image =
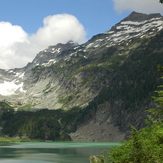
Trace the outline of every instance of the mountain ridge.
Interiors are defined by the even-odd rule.
[[[141,21],[150,19],[155,18],[159,18],[163,16],[159,13],[146,14],[137,12],[135,11],[134,10],[131,14],[121,21],[129,21],[127,20],[133,21],[131,20],[137,21]]]
[[[23,76],[26,82],[28,77],[35,81],[39,80],[37,75],[36,73],[32,74],[31,73],[34,69],[39,73],[47,67],[51,67],[56,64],[60,70],[61,68],[61,64],[70,64],[76,65],[70,61],[72,57],[75,61],[75,56],[77,60],[83,60],[82,66],[88,65],[91,61],[89,60],[96,60],[98,56],[92,54],[98,51],[102,51],[111,47],[111,51],[116,50],[117,46],[123,50],[124,46],[128,47],[128,43],[129,45],[133,38],[134,39],[146,37],[152,37],[158,32],[162,29],[162,25],[163,17],[159,14],[152,14],[148,15],[135,12],[132,12],[130,15],[111,28],[111,30],[106,33],[100,34],[93,37],[85,43],[81,45],[78,45],[72,42],[69,42],[65,44],[58,44],[54,46],[50,46],[46,49],[38,53],[34,60],[22,69],[21,68],[7,71],[8,75],[6,76],[11,76],[11,79],[15,79],[17,83],[21,83]],[[141,24],[140,21],[137,25],[137,18],[141,20]],[[132,19],[136,21],[131,22],[127,21]],[[26,84],[23,84],[24,88],[27,88]],[[31,75],[36,77],[32,79]],[[18,89],[23,90],[20,86]],[[146,20],[144,23],[144,18]],[[122,56],[125,57],[125,55]]]
[[[162,45],[163,31],[163,17],[158,14],[152,14],[148,15],[134,12],[118,23],[106,32],[95,36],[82,45],[78,45],[72,42],[51,46],[37,54],[33,61],[23,68],[18,69],[4,70],[0,70],[0,99],[9,101],[16,110],[36,110],[41,108],[71,110],[73,108],[79,108],[84,111],[82,122],[77,127],[77,131],[72,135],[73,139],[89,138],[97,140],[104,139],[104,137],[99,137],[101,129],[104,135],[108,132],[106,139],[113,139],[119,133],[121,136],[115,139],[123,139],[128,131],[129,124],[132,124],[140,128],[144,125],[143,120],[145,116],[145,108],[152,106],[150,98],[157,85],[159,78],[159,74],[157,70],[157,65],[163,65]],[[99,133],[95,133],[94,126],[92,129],[92,136],[88,134],[82,136],[83,131],[91,128],[93,123],[99,126]],[[8,90],[2,89],[8,85]],[[112,135],[111,131],[115,131]]]

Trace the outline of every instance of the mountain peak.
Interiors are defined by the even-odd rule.
[[[142,21],[148,20],[154,18],[158,18],[162,17],[160,13],[146,14],[140,13],[133,11],[130,15],[123,20],[124,21],[139,21],[137,22]]]
[[[53,46],[49,46],[52,47],[56,46],[56,47],[60,46],[64,47],[65,46],[72,46],[70,47],[74,46],[78,45],[78,44],[72,41],[69,41],[65,43],[59,43]]]
[[[59,60],[58,59],[63,57],[63,53],[65,55],[67,55],[68,51],[70,51],[74,49],[74,47],[78,46],[78,44],[72,41],[68,41],[67,43],[59,43],[55,45],[50,46],[46,49],[43,50],[38,53],[32,63],[32,67],[35,67],[37,65],[44,65],[42,66],[51,65],[48,63],[55,63]],[[64,53],[65,52],[67,53]]]

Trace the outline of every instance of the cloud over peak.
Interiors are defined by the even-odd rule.
[[[113,0],[115,8],[118,12],[120,12],[128,10],[132,10],[143,13],[163,13],[163,4],[162,6],[159,2],[159,0]]]
[[[25,31],[24,31],[22,27],[17,25],[13,25],[9,22],[0,22],[0,68],[6,69],[18,67],[22,67],[23,66],[32,60],[36,54],[37,53],[41,50],[48,47],[50,45],[54,45],[58,43],[65,43],[71,40],[78,43],[82,43],[86,38],[86,34],[85,30],[83,26],[78,20],[75,16],[67,14],[60,14],[56,15],[51,15],[44,18],[43,22],[43,26],[39,28],[36,32],[31,35],[30,35]]]
[[[31,38],[35,40],[41,45],[47,44],[46,46],[50,45],[51,43],[55,44],[60,42],[65,43],[71,40],[79,43],[83,42],[85,38],[85,32],[84,28],[77,19],[77,18],[72,15],[64,14],[60,14],[58,15],[52,15],[45,18],[44,17],[43,23],[43,27],[39,28],[37,32],[37,33]]]

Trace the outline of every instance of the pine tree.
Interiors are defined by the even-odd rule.
[[[160,81],[160,85],[158,86],[156,91],[155,92],[155,96],[153,98],[154,101],[156,106],[152,109],[149,110],[149,115],[148,119],[153,123],[163,123],[163,67],[162,67],[160,68],[159,68],[161,76]]]

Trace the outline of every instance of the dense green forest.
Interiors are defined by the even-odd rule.
[[[124,142],[120,147],[115,148],[108,154],[97,156],[92,157],[90,158],[92,163],[162,163],[163,161],[163,83],[163,77],[161,77],[160,84],[155,92],[153,97],[152,97],[155,103],[155,104],[154,108],[148,110],[148,116],[146,122],[146,127],[142,129],[138,130],[136,128],[132,127],[131,128],[131,133],[132,133],[128,141]],[[161,71],[163,74],[163,70],[161,67]]]
[[[1,137],[16,137],[33,139],[42,140],[70,140],[68,133],[73,131],[77,128],[76,127],[82,116],[82,112],[77,108],[73,108],[73,109],[69,111],[57,110],[51,110],[45,109],[34,111],[14,111],[14,109],[6,102],[0,102],[0,113]]]
[[[54,110],[42,109],[38,110],[34,110],[30,111],[24,110],[15,111],[13,107],[11,107],[11,104],[6,101],[4,101],[0,102],[0,129],[1,127],[0,134],[1,138],[7,137],[8,138],[13,138],[17,137],[23,140],[29,140],[27,139],[36,140],[41,140],[64,141],[71,140],[69,133],[76,131],[77,127],[83,122],[87,121],[88,120],[93,116],[97,109],[98,105],[98,104],[102,103],[105,98],[104,97],[104,93],[103,96],[99,96],[89,103],[89,105],[83,108],[78,107],[70,108],[72,109],[66,111],[62,109]]]

